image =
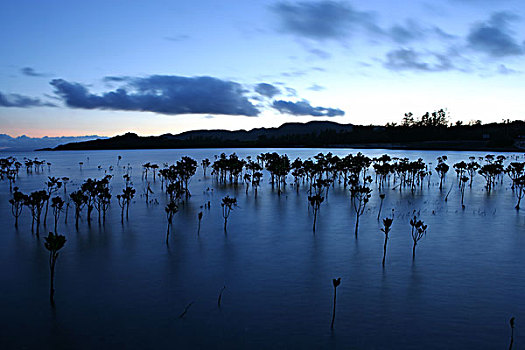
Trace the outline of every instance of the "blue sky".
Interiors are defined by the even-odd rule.
[[[0,60],[0,133],[35,136],[112,135],[133,131],[145,136],[199,129],[232,129],[277,126],[283,123],[322,120],[359,124],[382,124],[400,121],[406,111],[416,115],[447,107],[452,121],[525,119],[525,2],[512,0],[368,1],[91,1],[3,1],[0,13],[0,39],[3,45]]]

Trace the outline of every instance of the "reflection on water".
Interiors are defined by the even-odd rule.
[[[90,228],[85,221],[85,210],[77,233],[72,209],[66,226],[62,220],[58,230],[68,238],[56,265],[56,310],[50,309],[48,255],[41,238],[31,235],[29,212],[25,208],[17,231],[10,213],[8,183],[0,182],[0,218],[2,242],[0,246],[0,307],[2,311],[1,348],[149,348],[153,347],[198,348],[324,348],[331,347],[369,349],[488,349],[508,347],[510,316],[516,316],[515,346],[520,343],[520,320],[525,319],[525,278],[521,271],[525,263],[524,214],[514,209],[515,201],[508,178],[489,195],[483,189],[484,180],[478,175],[465,194],[466,210],[461,209],[459,191],[453,190],[446,203],[438,188],[440,180],[433,175],[431,187],[413,191],[386,190],[382,217],[395,207],[396,215],[389,238],[385,270],[381,268],[384,237],[377,216],[380,201],[376,185],[367,210],[360,220],[358,241],[354,236],[355,215],[351,208],[348,190],[336,186],[319,210],[315,235],[311,232],[313,215],[303,189],[298,194],[289,183],[281,197],[269,186],[266,172],[257,198],[242,187],[218,185],[209,174],[205,179],[200,168],[190,182],[191,198],[176,214],[168,248],[165,243],[166,219],[164,208],[166,200],[158,181],[151,186],[158,204],[145,204],[140,166],[145,163],[173,163],[185,154],[198,160],[220,154],[222,150],[199,150],[104,151],[16,154],[16,158],[38,157],[52,163],[51,173],[27,175],[23,170],[17,184],[24,193],[43,188],[47,175],[71,177],[67,192],[72,192],[88,177],[102,178],[105,171],[114,175],[111,185],[114,200],[104,226],[98,224],[95,213]],[[132,181],[138,192],[130,207],[129,220],[121,224],[115,196],[124,187],[122,169],[107,170],[116,164],[118,155],[122,156],[121,165],[132,165]],[[436,163],[436,157],[447,153],[449,164],[485,153],[364,150],[371,157],[386,153]],[[412,262],[412,241],[409,223],[413,210],[420,210],[429,234],[418,243],[416,260]],[[239,204],[228,219],[228,233],[224,235],[220,201],[225,195],[236,196]],[[333,291],[332,278],[343,278],[337,290],[337,313],[334,332],[330,331]],[[304,159],[328,150],[310,149],[289,149],[276,151]],[[241,157],[271,150],[241,149],[236,152]],[[456,177],[451,169],[444,188],[449,189]],[[358,150],[330,150],[342,156]],[[204,212],[198,236],[198,212]],[[220,309],[216,304],[224,285]],[[211,209],[201,208],[210,200]],[[178,318],[192,301],[184,317]]]

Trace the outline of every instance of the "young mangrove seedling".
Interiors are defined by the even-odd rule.
[[[28,200],[28,196],[19,191],[18,187],[14,187],[13,197],[8,201],[11,205],[11,211],[13,215],[15,218],[15,228],[19,227],[18,226],[18,219],[22,212],[23,207],[24,203]]]
[[[57,233],[57,225],[59,220],[60,214],[63,210],[64,204],[65,204],[64,200],[60,197],[56,196],[51,199],[52,203],[51,205],[53,213],[54,219],[54,232]]]
[[[178,211],[178,207],[175,202],[172,200],[166,205],[165,210],[167,217],[167,222],[168,220],[166,239],[166,244],[168,244],[168,240],[170,232],[170,227],[171,227],[174,214]]]
[[[385,194],[383,193],[379,195],[380,199],[380,206],[377,218],[378,222],[379,221],[382,209],[383,202],[385,198]]]
[[[413,260],[415,259],[416,247],[418,242],[426,235],[427,230],[427,226],[426,224],[425,226],[423,221],[418,219],[416,215],[414,215],[414,217],[410,220],[410,224],[412,227],[411,235],[413,240]]]
[[[203,212],[202,211],[198,213],[198,235],[200,235],[201,221],[203,216]]]
[[[384,268],[385,264],[387,248],[387,244],[389,236],[388,236],[394,219],[392,215],[392,219],[388,217],[383,219],[383,226],[385,227],[381,228],[381,230],[384,234],[385,235],[384,246],[384,250],[382,262],[382,265]]]
[[[510,321],[509,322],[511,329],[511,337],[510,341],[509,350],[512,350],[514,339],[514,333],[515,321],[515,317],[511,317]]]
[[[228,195],[223,198],[222,199],[221,205],[222,209],[222,213],[224,220],[224,230],[226,233],[227,229],[227,221],[230,214],[236,205],[237,207],[237,201],[235,197],[229,197]]]
[[[332,280],[334,289],[333,308],[332,318],[331,323],[331,329],[335,328],[334,327],[335,318],[336,308],[336,294],[337,288],[340,284],[341,283],[341,279],[340,277],[336,279],[334,279]]]
[[[58,252],[65,244],[66,240],[64,235],[59,235],[49,232],[49,235],[45,239],[46,242],[44,243],[45,247],[50,253],[49,261],[50,271],[50,301],[53,306],[54,304],[54,292],[55,294],[54,285],[54,279],[55,267],[58,256]]]
[[[218,304],[219,309],[221,306],[222,296],[224,291],[226,287],[225,284],[221,290],[220,290],[217,302]]]

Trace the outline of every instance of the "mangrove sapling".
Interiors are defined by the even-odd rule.
[[[18,226],[18,219],[21,214],[23,207],[24,203],[28,200],[27,195],[26,195],[19,191],[18,187],[14,187],[13,196],[9,201],[11,205],[11,211],[13,215],[15,218],[15,228],[19,227]]]
[[[445,176],[449,169],[449,166],[444,162],[447,160],[447,156],[437,157],[438,163],[435,169],[439,175],[440,177],[440,182],[439,189],[442,190],[443,182]]]
[[[168,220],[166,239],[166,244],[168,244],[168,241],[170,232],[170,228],[172,224],[174,214],[178,211],[178,207],[175,202],[172,200],[166,205],[165,210],[167,217],[167,222]]]
[[[50,301],[53,306],[54,304],[54,292],[55,294],[54,285],[54,279],[55,267],[58,256],[58,252],[65,244],[66,240],[64,235],[59,235],[49,232],[49,235],[45,239],[46,242],[44,243],[45,247],[50,253],[49,261],[50,271]]]
[[[509,319],[509,324],[511,328],[511,336],[510,341],[509,350],[512,350],[513,345],[514,341],[514,333],[515,321],[515,317],[511,317],[510,321]]]
[[[47,183],[46,181],[48,198],[46,202],[46,207],[44,217],[44,225],[46,225],[48,212],[49,202],[50,199],[52,194],[56,192],[61,188],[62,184],[62,183],[59,178],[52,177],[48,177],[49,182],[48,180]]]
[[[131,201],[134,196],[136,191],[131,187],[127,186],[123,189],[122,194],[117,195],[117,197],[118,203],[121,208],[121,223],[123,223],[124,213],[125,210],[126,212],[126,219],[128,219],[129,206]]]
[[[64,187],[64,197],[67,198],[67,184],[70,179],[67,177],[62,177],[61,180]]]
[[[59,220],[60,214],[63,210],[63,208],[65,203],[63,199],[62,201],[62,198],[58,196],[52,198],[52,202],[51,206],[53,211],[54,221],[54,232],[57,233],[57,224]]]
[[[75,207],[75,225],[77,232],[78,230],[78,223],[80,215],[82,209],[86,204],[88,200],[88,196],[84,194],[85,193],[81,190],[77,190],[77,191],[71,193],[70,195],[70,199],[72,200]]]
[[[469,157],[470,161],[471,162],[467,163],[467,171],[469,175],[470,178],[469,187],[472,187],[473,179],[476,174],[477,171],[480,167],[479,162],[478,164],[475,160],[475,157]]]
[[[514,193],[516,196],[518,200],[517,205],[516,203],[515,209],[519,210],[520,208],[520,203],[525,194],[525,175],[523,175],[513,180],[514,186]]]
[[[38,237],[42,210],[49,197],[46,190],[37,191],[32,192],[29,196],[26,196],[26,201],[24,204],[30,209],[32,216],[32,232],[34,232],[34,225],[36,221],[36,233]]]
[[[218,302],[218,306],[220,309],[221,305],[222,297],[224,291],[226,287],[225,284],[222,289],[220,291],[218,297],[217,304]]]
[[[227,229],[227,221],[229,216],[231,212],[237,204],[237,201],[235,197],[229,197],[229,195],[228,195],[223,198],[222,199],[221,205],[222,209],[222,213],[224,220],[224,230],[226,233]]]
[[[144,192],[143,192],[146,199],[146,203],[148,206],[149,202],[149,195],[154,193],[151,188],[149,182],[147,182],[145,187],[143,189]]]
[[[334,289],[333,308],[332,318],[331,323],[331,329],[335,328],[334,327],[335,318],[336,308],[336,294],[337,288],[340,284],[341,283],[341,279],[340,277],[336,279],[334,279],[332,280]]]
[[[207,158],[206,158],[202,160],[201,165],[203,169],[204,175],[205,178],[206,176],[206,171],[208,167],[209,167],[211,163],[209,159]]]
[[[378,222],[379,221],[382,209],[383,201],[385,198],[385,194],[383,193],[384,194],[379,194],[380,200],[380,206],[377,218]]]
[[[463,176],[460,177],[459,182],[460,189],[461,195],[461,204],[463,209],[465,209],[464,200],[464,196],[466,184],[469,180],[469,178],[468,177],[463,175]]]
[[[383,219],[383,226],[385,227],[381,228],[381,230],[384,234],[385,235],[384,246],[384,250],[382,262],[382,265],[384,268],[385,264],[387,248],[387,243],[389,236],[388,237],[393,221],[393,215],[391,219],[388,217]]]
[[[360,216],[364,213],[365,209],[371,195],[372,190],[366,184],[371,183],[372,179],[371,177],[366,177],[362,186],[359,182],[359,179],[357,175],[351,175],[349,180],[350,186],[351,198],[354,209],[356,213],[355,238],[357,238],[358,234],[358,230],[359,220]]]
[[[426,234],[427,230],[427,226],[426,224],[425,226],[423,221],[418,219],[416,215],[414,215],[414,217],[410,220],[410,224],[412,227],[411,234],[413,241],[413,260],[415,259],[416,249],[416,247],[420,239],[421,240]]]
[[[203,216],[203,212],[202,211],[198,213],[198,235],[200,235],[201,221]]]
[[[321,204],[324,200],[324,199],[325,198],[318,194],[316,194],[312,196],[308,196],[308,200],[313,209],[314,213],[313,230],[314,234],[315,233],[316,221],[317,214]]]

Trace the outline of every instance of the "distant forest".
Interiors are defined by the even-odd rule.
[[[427,113],[416,119],[412,113],[406,113],[400,124],[390,123],[383,126],[342,124],[324,121],[315,121],[307,123],[287,123],[277,128],[261,128],[248,131],[204,130],[190,131],[175,135],[170,134],[144,137],[129,133],[107,139],[73,143],[58,146],[54,150],[122,149],[187,148],[241,148],[252,147],[256,148],[285,147],[351,147],[374,148],[482,150],[520,150],[525,142],[525,122],[504,120],[500,123],[483,124],[478,120],[465,125],[460,122],[449,124],[447,114],[443,109],[432,113]]]

